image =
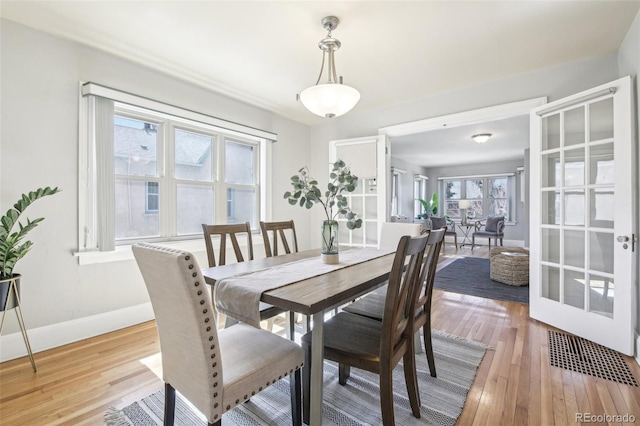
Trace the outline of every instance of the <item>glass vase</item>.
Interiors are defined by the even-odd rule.
[[[321,236],[322,236],[321,258],[324,263],[331,264],[335,264],[339,262],[338,243],[338,222],[334,220],[326,220],[322,222]]]

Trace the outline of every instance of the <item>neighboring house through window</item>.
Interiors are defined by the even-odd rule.
[[[81,170],[87,169],[86,179],[86,194],[81,199],[81,215],[83,219],[85,238],[80,243],[81,249],[113,250],[114,244],[130,244],[140,241],[164,241],[176,239],[201,238],[201,224],[248,223],[256,230],[262,213],[264,189],[261,185],[261,168],[266,166],[264,155],[266,139],[174,115],[107,99],[88,102],[88,140],[81,150],[87,157],[81,156]]]

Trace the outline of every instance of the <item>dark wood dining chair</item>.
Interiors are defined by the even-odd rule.
[[[254,255],[251,228],[249,222],[241,224],[235,224],[213,225],[202,224],[209,266],[214,267],[217,265],[226,265],[227,238],[231,241],[237,263],[245,261],[243,253],[238,240],[238,236],[244,236],[246,240],[247,251],[246,249],[247,260],[254,260]],[[269,320],[273,317],[287,311],[261,301],[259,307],[261,320]],[[213,237],[219,237],[218,258],[217,263],[213,244]],[[227,317],[225,321],[225,326],[232,325],[238,322],[234,319]],[[268,329],[271,330],[273,325],[271,320],[268,325]]]
[[[444,244],[445,230],[443,229],[429,231],[425,254],[421,280],[423,284],[420,296],[416,299],[414,324],[413,328],[414,334],[423,331],[424,347],[431,376],[437,377],[431,337],[431,303],[435,276],[440,253]],[[347,312],[364,316],[381,321],[383,317],[385,304],[385,286],[369,294],[342,309]]]
[[[403,236],[398,244],[389,279],[382,321],[343,311],[324,323],[324,355],[326,359],[333,360],[339,364],[339,384],[346,385],[351,366],[379,374],[382,419],[384,426],[394,426],[393,380],[392,375],[394,367],[403,359],[405,381],[413,416],[420,419],[420,410],[413,340],[414,304],[419,294],[425,250],[428,236],[413,237]],[[306,423],[309,419],[309,407],[311,351],[311,332],[302,336],[302,345],[305,351],[305,362],[306,366],[303,370],[303,414]]]
[[[278,256],[280,245],[285,252],[282,254],[298,253],[298,246],[294,220],[289,221],[267,222],[260,221],[260,223],[264,244],[266,257]],[[294,318],[298,315],[300,320],[304,317],[300,314],[291,313],[289,315],[289,330],[290,336],[294,336],[296,319]],[[305,321],[306,325],[306,332],[310,331],[310,318],[307,316]]]
[[[266,257],[278,256],[279,247],[282,246],[286,254],[294,253],[298,252],[298,245],[294,222],[295,221],[291,220],[290,221],[270,222],[265,222],[261,221],[260,225],[264,242],[265,251]],[[291,244],[290,246],[287,237],[288,233]]]
[[[176,390],[205,416],[209,426],[220,426],[223,414],[248,400],[254,395],[284,377],[289,375],[291,402],[292,422],[294,426],[301,425],[300,369],[304,359],[303,350],[295,343],[269,332],[244,324],[218,331],[215,317],[210,300],[206,296],[206,284],[196,259],[191,253],[143,243],[133,246],[132,250],[147,287],[155,316],[160,343],[162,360],[162,378],[165,384],[164,425],[174,425]]]

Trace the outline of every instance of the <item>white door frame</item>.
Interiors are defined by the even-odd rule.
[[[444,128],[451,128],[515,117],[524,115],[528,116],[531,110],[547,103],[547,97],[540,97],[531,99],[488,107],[457,113],[414,121],[383,127],[379,129],[378,133],[393,137],[401,136],[424,132],[432,130],[440,130]]]

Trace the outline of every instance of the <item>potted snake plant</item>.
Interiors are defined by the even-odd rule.
[[[0,219],[0,312],[14,308],[19,297],[20,281],[21,275],[14,273],[15,264],[28,253],[33,244],[31,240],[25,240],[26,235],[45,219],[40,217],[31,221],[28,217],[25,224],[19,221],[20,217],[33,202],[43,197],[55,194],[61,190],[57,187],[53,188],[46,187],[24,194]]]

